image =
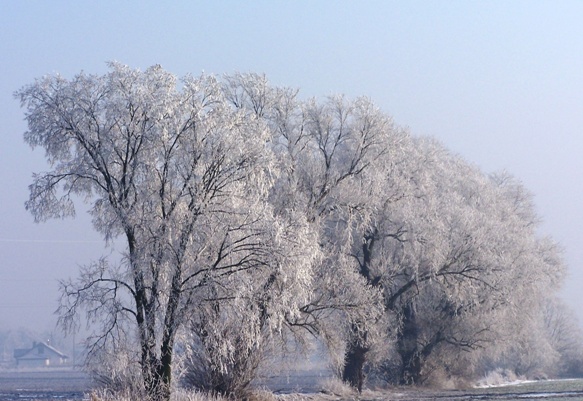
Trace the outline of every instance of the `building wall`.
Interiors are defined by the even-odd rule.
[[[45,367],[49,366],[49,359],[26,359],[25,358],[17,360],[17,367],[22,368],[36,368]]]

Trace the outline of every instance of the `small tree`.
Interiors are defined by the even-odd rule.
[[[559,360],[555,367],[557,375],[561,377],[583,377],[583,334],[579,325],[579,321],[571,309],[558,298],[545,299],[541,308],[542,321],[544,333],[544,336],[550,344],[552,348],[558,355]]]

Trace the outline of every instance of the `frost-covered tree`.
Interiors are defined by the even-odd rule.
[[[386,338],[395,340],[395,353],[385,365],[390,371],[391,380],[406,384],[422,382],[427,376],[430,366],[447,366],[449,358],[460,353],[503,343],[504,329],[511,322],[516,325],[522,321],[516,317],[526,313],[544,296],[544,292],[556,288],[563,271],[557,247],[551,242],[536,236],[536,218],[530,197],[521,185],[506,176],[490,178],[458,157],[451,154],[435,141],[415,140],[402,157],[391,168],[372,203],[377,205],[371,223],[355,242],[353,253],[367,282],[382,289],[385,311],[396,323]]]
[[[279,119],[280,144],[283,161],[289,174],[283,185],[286,196],[280,199],[284,202],[282,207],[290,207],[290,201],[294,202],[293,207],[304,211],[308,219],[318,230],[324,256],[315,273],[313,296],[302,308],[300,318],[289,322],[291,326],[313,330],[325,339],[341,375],[347,361],[346,353],[358,354],[361,347],[367,349],[373,345],[384,324],[380,292],[363,278],[350,252],[354,239],[353,234],[370,220],[370,192],[375,183],[367,179],[367,171],[375,170],[388,158],[387,154],[399,148],[400,133],[389,118],[381,112],[367,99],[362,98],[351,101],[337,96],[319,104],[313,99],[302,104],[297,118]],[[362,377],[358,376],[349,379],[356,387],[362,387]],[[347,349],[347,343],[356,346]]]
[[[519,183],[507,176],[488,177],[459,158],[443,151],[439,145],[431,143],[423,144],[435,159],[430,171],[429,184],[423,188],[427,193],[418,209],[419,213],[412,229],[415,235],[411,242],[397,244],[403,253],[392,261],[400,267],[391,280],[387,306],[400,316],[402,328],[399,332],[398,352],[401,358],[400,382],[413,383],[423,380],[423,364],[435,354],[448,355],[453,356],[460,352],[493,346],[501,342],[509,323],[516,327],[524,321],[517,317],[529,314],[546,292],[556,289],[564,271],[557,246],[550,241],[537,236],[536,228],[537,218],[530,195]]]
[[[485,355],[482,361],[485,371],[501,368],[511,371],[515,374],[527,377],[541,378],[562,377],[581,377],[583,356],[582,335],[576,317],[561,300],[557,298],[555,293],[549,292],[545,298],[540,299],[536,308],[531,308],[527,316],[522,316],[521,320],[527,323],[520,326],[509,327],[512,331],[507,334],[507,343],[496,352]]]
[[[112,62],[109,73],[99,76],[82,73],[69,80],[57,75],[40,78],[16,93],[26,111],[28,130],[23,137],[32,147],[43,147],[51,170],[34,175],[27,207],[37,221],[74,215],[75,196],[90,204],[94,227],[108,241],[122,242],[125,250],[121,264],[104,260],[84,266],[77,280],[64,282],[60,321],[71,328],[80,309],[85,307],[90,321],[101,325],[91,343],[91,354],[129,347],[137,352],[143,390],[151,399],[169,399],[175,340],[184,323],[201,324],[200,312],[215,304],[247,296],[255,277],[275,277],[274,282],[308,280],[311,275],[302,270],[309,268],[313,252],[296,252],[303,242],[289,235],[290,231],[301,233],[306,222],[295,220],[292,213],[280,218],[267,203],[276,166],[268,147],[269,131],[263,122],[235,108],[228,102],[218,81],[211,76],[186,77],[180,81],[157,65],[143,72]],[[284,297],[283,307],[269,309],[271,327],[277,326],[283,312],[294,308],[289,304],[303,299],[301,289],[293,286],[296,298]]]
[[[197,389],[242,398],[261,365],[274,347],[281,342],[286,319],[299,313],[299,307],[308,300],[312,278],[311,269],[317,259],[319,252],[314,236],[303,219],[299,224],[280,226],[273,220],[266,221],[274,232],[271,236],[258,239],[270,253],[267,257],[272,260],[270,268],[244,271],[220,281],[206,285],[207,303],[193,312],[184,344],[186,352],[184,383]]]
[[[369,347],[383,318],[378,289],[372,286],[359,274],[357,264],[350,254],[354,234],[370,217],[370,193],[375,184],[365,172],[375,170],[389,159],[388,154],[399,148],[403,133],[396,129],[392,121],[367,99],[361,98],[351,101],[341,96],[331,97],[321,101],[314,99],[299,101],[296,90],[270,87],[265,77],[253,74],[239,74],[228,79],[229,98],[236,106],[262,118],[270,128],[272,135],[272,145],[282,172],[272,192],[271,200],[276,210],[283,214],[293,210],[303,214],[305,218],[317,232],[322,255],[314,271],[312,298],[300,308],[301,314],[287,318],[288,328],[295,332],[303,330],[325,338],[341,370],[343,365],[346,339],[363,347]]]
[[[562,377],[581,377],[583,374],[583,334],[577,318],[572,310],[558,298],[554,297],[546,300],[542,307],[542,312],[544,328],[547,338],[555,352],[559,355],[559,362],[557,368],[557,374]]]

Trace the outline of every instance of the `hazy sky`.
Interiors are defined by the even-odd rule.
[[[541,231],[562,243],[570,273],[563,295],[583,318],[579,302],[583,288],[583,134],[583,2],[579,1],[289,1],[175,1],[168,5],[158,1],[32,1],[0,0],[0,328],[26,326],[39,330],[53,328],[58,296],[58,280],[76,275],[77,268],[104,253],[100,237],[92,231],[89,219],[80,211],[76,219],[35,224],[24,208],[32,172],[45,169],[43,150],[32,151],[21,139],[26,127],[21,109],[11,93],[44,74],[58,72],[68,78],[79,72],[104,73],[108,59],[143,69],[157,63],[177,75],[206,73],[264,72],[273,84],[299,87],[303,96],[322,96],[343,92],[351,97],[366,95],[414,134],[435,136],[451,149],[488,172],[505,169],[519,178],[535,195],[537,208],[544,221]]]

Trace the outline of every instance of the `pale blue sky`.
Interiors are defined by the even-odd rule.
[[[265,73],[274,84],[298,87],[304,96],[323,96],[334,93],[368,97],[414,134],[436,136],[451,149],[490,172],[505,169],[519,178],[535,193],[537,208],[544,221],[542,230],[562,243],[571,274],[563,294],[583,319],[579,301],[583,286],[583,134],[583,1],[544,1],[177,1],[167,4],[157,1],[0,1],[0,207],[0,328],[22,326],[43,329],[52,327],[58,294],[56,280],[75,275],[77,267],[102,254],[99,236],[93,233],[87,217],[35,225],[23,207],[32,173],[44,168],[42,151],[32,152],[21,139],[26,128],[20,108],[11,93],[43,74],[57,72],[69,77],[82,70],[91,73],[105,73],[105,61],[116,60],[143,69],[157,63],[177,75],[245,71]]]

